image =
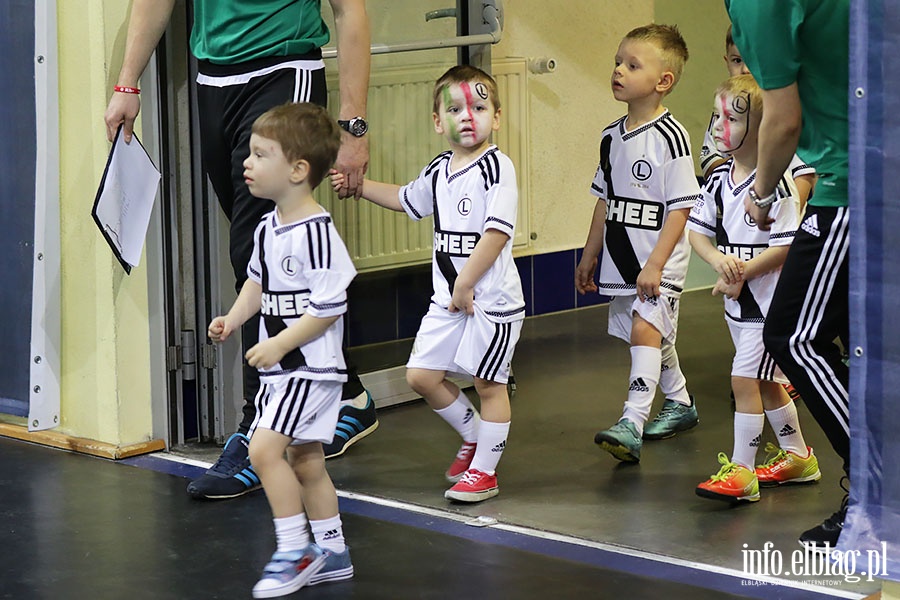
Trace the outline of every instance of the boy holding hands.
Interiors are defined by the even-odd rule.
[[[455,484],[445,492],[445,498],[461,502],[478,502],[499,494],[495,470],[507,442],[511,413],[507,387],[511,361],[526,313],[519,275],[512,258],[512,242],[517,213],[518,195],[514,168],[509,158],[490,143],[491,132],[499,130],[500,106],[497,84],[490,75],[470,65],[453,67],[437,80],[434,90],[433,119],[436,132],[446,137],[451,150],[438,155],[412,183],[402,186],[364,179],[361,196],[383,207],[407,214],[415,220],[434,215],[433,286],[432,304],[421,323],[407,367],[407,383],[460,435],[464,443],[444,477]],[[448,371],[472,375],[481,403],[480,417],[463,392],[445,377]],[[344,175],[332,172],[332,183],[336,190],[344,183]]]
[[[719,452],[720,471],[695,489],[698,496],[735,503],[759,501],[759,486],[814,482],[821,478],[816,457],[804,441],[794,403],[783,386],[788,381],[764,347],[762,333],[774,290],[799,222],[799,202],[796,197],[797,191],[789,177],[783,177],[768,216],[774,220],[768,230],[760,230],[745,212],[745,203],[756,176],[759,126],[763,110],[761,92],[751,75],[739,75],[724,82],[716,92],[712,129],[717,151],[731,158],[714,169],[689,218],[689,239],[694,251],[719,274],[712,293],[725,295],[725,314],[735,348],[731,377],[736,406],[734,421],[734,446],[731,459]],[[780,448],[768,443],[769,460],[754,469],[755,458],[766,418],[774,429]]]
[[[308,584],[352,578],[353,569],[343,536],[336,491],[326,470],[322,444],[331,443],[337,422],[343,382],[348,378],[342,351],[343,315],[347,308],[346,289],[357,273],[328,213],[313,199],[312,192],[334,163],[340,144],[340,129],[323,108],[312,104],[283,104],[264,113],[253,123],[249,156],[244,162],[244,179],[253,197],[271,199],[277,208],[263,217],[255,232],[253,252],[248,267],[248,278],[230,311],[209,323],[209,338],[222,342],[260,310],[259,342],[245,353],[249,364],[259,370],[262,386],[256,398],[256,417],[251,428],[249,456],[261,480],[274,517],[277,549],[252,591],[254,599],[285,596]]]
[[[632,361],[629,390],[622,418],[610,428],[597,433],[594,441],[620,461],[639,462],[643,435],[659,439],[695,426],[699,420],[675,351],[679,299],[687,272],[690,250],[684,228],[688,214],[699,193],[687,133],[662,104],[663,98],[671,92],[680,77],[689,52],[676,27],[654,24],[631,30],[619,45],[611,80],[614,98],[628,105],[628,113],[602,131],[600,162],[590,191],[598,198],[583,256],[577,268],[575,285],[579,293],[596,292],[614,297],[609,308],[609,333],[631,344]],[[644,429],[658,384],[667,398],[662,410],[652,424],[652,433]],[[600,250],[604,250],[597,284],[593,279]]]

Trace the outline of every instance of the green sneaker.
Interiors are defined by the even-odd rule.
[[[598,432],[595,436],[594,441],[618,460],[628,462],[639,462],[642,444],[642,440],[638,434],[635,425],[630,420],[623,418],[609,429]]]
[[[699,423],[699,419],[694,398],[690,395],[691,403],[690,407],[673,400],[666,399],[658,415],[644,427],[643,440],[658,440],[672,437],[678,432],[685,431],[694,427]]]

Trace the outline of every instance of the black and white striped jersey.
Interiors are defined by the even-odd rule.
[[[600,162],[591,187],[591,194],[606,201],[607,210],[604,231],[604,241],[598,285],[600,294],[612,296],[636,294],[636,278],[657,244],[663,226],[670,211],[691,208],[698,196],[699,189],[691,156],[689,134],[666,110],[656,119],[631,131],[626,131],[626,117],[617,120],[604,130],[601,137]],[[662,272],[661,293],[670,297],[679,297],[683,289],[690,256],[690,246],[684,234],[675,247]]]
[[[347,289],[356,272],[347,250],[334,225],[330,214],[323,212],[301,220],[286,224],[279,223],[276,211],[263,216],[254,233],[254,249],[247,269],[248,277],[262,286],[262,295],[259,340],[263,341],[275,336],[306,313],[319,318],[343,315],[347,310]],[[341,347],[343,335],[343,318],[334,322],[321,336],[286,354],[279,364],[260,372],[261,380],[283,376],[296,376],[313,380],[347,381],[347,371]]]
[[[690,214],[687,228],[709,237],[714,237],[717,248],[725,254],[733,255],[744,261],[752,259],[771,246],[791,245],[799,223],[799,204],[795,185],[787,174],[783,177],[776,190],[778,198],[769,210],[769,216],[775,219],[769,231],[761,231],[745,211],[745,202],[755,179],[755,171],[741,183],[734,182],[732,176],[733,159],[729,160],[713,170]],[[726,318],[738,326],[752,328],[762,328],[780,274],[779,270],[761,275],[745,283],[737,300],[724,299]]]
[[[717,150],[713,137],[712,132],[714,117],[711,117],[710,122],[704,136],[704,141],[700,155],[700,161],[701,171],[705,173],[712,162],[728,158]],[[794,154],[789,165],[788,171],[793,179],[804,175],[815,175],[817,170],[811,165],[807,164],[796,154]]]
[[[512,255],[513,237],[517,214],[518,196],[515,171],[511,160],[492,144],[481,156],[456,172],[450,172],[452,152],[446,150],[424,167],[417,179],[400,188],[399,200],[407,214],[416,221],[433,214],[434,228],[433,266],[433,302],[444,308],[449,306],[455,281],[484,232],[489,229],[495,229],[508,235],[509,239],[495,262],[475,285],[474,302],[495,322],[515,321],[525,317],[525,306],[521,283]]]

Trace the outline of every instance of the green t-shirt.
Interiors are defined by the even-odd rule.
[[[320,0],[194,0],[194,20],[190,41],[191,50],[197,59],[228,65],[268,57],[306,54],[326,44],[330,40],[329,32],[322,18]]]
[[[848,170],[849,0],[724,0],[733,25],[733,38],[745,62],[761,87],[766,90],[782,88],[797,82],[803,113],[803,126],[797,152],[804,161],[815,166],[819,178],[810,204],[820,206],[848,206],[847,174]]]

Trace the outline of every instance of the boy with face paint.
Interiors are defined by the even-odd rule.
[[[816,457],[803,439],[795,405],[782,385],[788,381],[765,350],[762,335],[765,319],[780,272],[799,222],[799,205],[796,188],[788,175],[783,177],[769,215],[774,221],[768,231],[761,231],[746,213],[744,203],[755,180],[759,129],[762,113],[761,92],[750,74],[729,78],[716,92],[711,131],[718,151],[729,158],[713,170],[690,215],[688,225],[690,243],[696,253],[719,274],[712,294],[724,296],[726,321],[736,350],[732,366],[732,387],[736,404],[733,453],[730,458],[719,452],[720,471],[695,489],[698,496],[738,503],[759,501],[759,486],[814,482],[821,478]],[[766,446],[769,457],[765,464],[754,467],[756,453],[766,418],[774,429],[780,448],[770,443]]]
[[[449,69],[435,84],[433,111],[434,130],[445,137],[450,147],[430,162],[413,182],[401,186],[364,179],[361,197],[383,207],[408,214],[415,221],[434,214],[433,281],[434,292],[429,310],[422,320],[407,366],[407,383],[461,436],[463,443],[445,476],[454,485],[443,494],[448,499],[461,502],[478,502],[499,494],[496,469],[507,440],[511,413],[507,387],[511,361],[526,311],[519,275],[512,258],[512,242],[517,213],[518,194],[514,167],[510,159],[491,144],[491,134],[499,129],[500,103],[496,82],[488,74],[472,66],[462,65]],[[481,402],[480,416],[463,392],[446,378],[447,372],[470,374]],[[336,190],[344,183],[344,175],[334,172],[331,181]]]
[[[678,82],[689,53],[677,27],[653,24],[631,30],[622,40],[616,53],[611,85],[614,98],[627,104],[627,114],[602,130],[599,165],[589,191],[597,199],[587,241],[575,275],[576,290],[582,294],[592,292],[610,296],[608,333],[630,344],[631,370],[622,416],[616,424],[595,434],[595,442],[620,461],[639,462],[644,439],[663,439],[695,426],[700,421],[675,351],[679,300],[687,272],[690,250],[684,227],[690,210],[699,194],[688,134],[661,103]],[[648,423],[657,385],[666,399],[658,416]],[[601,251],[599,282],[594,280]]]
[[[816,180],[816,172],[814,167],[804,162],[798,155],[794,154],[789,166],[789,172],[795,183],[798,191],[798,199],[802,210],[810,196],[813,192]],[[719,150],[713,138],[713,119],[711,118],[704,140],[700,155],[700,164],[704,179],[708,179],[714,168],[727,161],[729,156]],[[732,38],[732,29],[729,25],[726,35],[726,52],[724,58],[730,77],[751,74]]]

